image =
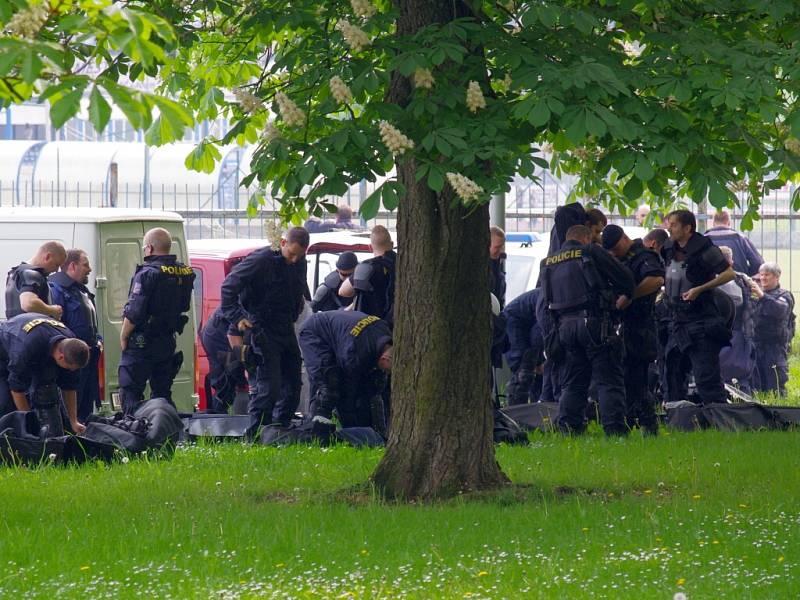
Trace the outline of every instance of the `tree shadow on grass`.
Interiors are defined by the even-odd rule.
[[[643,486],[611,487],[606,488],[558,485],[554,486],[541,486],[533,484],[510,484],[497,489],[483,490],[464,490],[450,497],[427,501],[394,499],[385,498],[372,482],[366,482],[331,492],[327,491],[312,492],[306,491],[283,492],[275,491],[255,496],[254,500],[259,503],[295,504],[301,503],[314,505],[327,504],[340,504],[353,507],[382,506],[454,506],[470,504],[491,504],[501,508],[528,504],[533,505],[545,503],[570,501],[575,498],[601,503],[615,502],[625,498],[662,498],[671,495],[675,491],[667,487],[661,487],[654,489]]]

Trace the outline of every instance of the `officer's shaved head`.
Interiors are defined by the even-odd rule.
[[[170,233],[165,228],[153,228],[146,232],[144,238],[144,242],[145,246],[152,246],[152,254],[159,255],[169,254],[171,248],[172,240]]]
[[[393,249],[393,242],[389,231],[383,225],[377,225],[372,228],[370,236],[370,242],[374,252],[377,256]]]
[[[592,232],[589,227],[582,225],[573,225],[567,230],[565,238],[567,240],[577,241],[582,244],[589,244],[592,239]]]
[[[730,226],[730,214],[727,210],[723,209],[713,215],[713,219],[712,221],[714,226]]]
[[[85,367],[88,363],[90,355],[88,345],[81,340],[74,338],[67,338],[57,343],[54,349],[56,361],[59,365],[70,370],[77,370]]]
[[[42,268],[48,273],[52,273],[58,270],[65,260],[67,255],[66,249],[62,243],[58,241],[47,241],[38,248],[36,255],[29,261],[29,264]]]

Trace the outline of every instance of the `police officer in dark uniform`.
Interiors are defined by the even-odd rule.
[[[61,242],[51,241],[40,246],[35,255],[30,261],[24,262],[10,270],[7,277],[5,298],[6,302],[6,318],[10,318],[26,312],[33,312],[50,316],[56,319],[60,319],[62,315],[62,307],[52,303],[47,278],[50,274],[56,272],[66,259],[66,250]]]
[[[299,404],[301,385],[301,358],[293,325],[304,308],[305,270],[305,254],[309,244],[309,234],[304,228],[294,227],[288,233],[287,238],[281,240],[279,251],[266,247],[255,251],[234,267],[223,283],[221,293],[221,309],[224,316],[242,334],[249,330],[252,345],[259,362],[255,380],[250,380],[251,393],[248,410],[250,416],[249,437],[254,438],[261,426],[273,423],[289,424]]]
[[[311,303],[311,308],[313,312],[320,312],[345,308],[351,304],[353,298],[347,298],[339,295],[339,290],[343,282],[352,276],[355,269],[358,264],[358,260],[354,252],[347,251],[340,254],[336,263],[336,269],[327,275],[323,283],[317,288]]]
[[[170,254],[172,242],[169,232],[162,228],[154,228],[145,233],[143,246],[144,264],[137,267],[131,282],[128,300],[123,311],[124,318],[120,338],[122,353],[118,371],[123,411],[127,414],[132,414],[143,400],[144,390],[149,381],[153,398],[163,398],[172,403],[171,391],[172,383],[183,362],[183,352],[176,352],[176,336],[182,332],[188,320],[186,313],[190,308],[195,275],[192,268],[178,261],[175,254]]]
[[[343,282],[339,290],[339,295],[346,297],[354,297],[353,306],[354,310],[378,317],[388,322],[391,328],[393,324],[395,273],[397,256],[393,249],[393,242],[387,228],[377,224],[371,231],[370,240],[373,251],[374,257],[360,263],[356,268],[351,279]]]
[[[377,317],[356,311],[331,311],[312,315],[303,326],[299,334],[299,341],[311,385],[315,396],[312,407],[312,427],[315,435],[326,440],[335,430],[332,416],[335,409],[342,427],[371,426],[385,437],[386,427],[383,399],[381,395],[387,380],[385,374],[391,370],[392,356],[392,335],[387,323]]]
[[[203,326],[200,335],[200,341],[205,351],[209,365],[209,382],[213,392],[208,397],[208,412],[220,414],[227,414],[234,402],[237,388],[248,384],[245,375],[245,366],[247,359],[248,347],[243,344],[243,339],[240,332],[226,319],[219,306]]]
[[[794,312],[795,300],[791,292],[780,287],[781,268],[775,263],[769,262],[761,265],[759,269],[760,286],[754,285],[752,289],[757,298],[754,316],[758,391],[775,392],[782,396],[786,395],[786,384],[788,380],[788,351],[795,332],[795,323]]]
[[[693,373],[699,398],[702,403],[721,403],[727,401],[720,370],[719,355],[721,348],[730,342],[731,333],[726,316],[721,313],[719,304],[715,300],[714,289],[734,279],[734,272],[719,249],[708,238],[697,232],[695,215],[687,210],[676,210],[667,215],[670,239],[664,246],[662,253],[666,266],[665,300],[671,315],[666,353],[667,400],[674,401],[684,399],[685,382],[690,369]]]
[[[506,285],[506,262],[507,256],[505,252],[505,233],[500,227],[492,226],[490,230],[489,264],[490,276],[490,291],[499,301],[501,310],[505,307]]]
[[[63,399],[72,430],[76,433],[83,433],[85,428],[78,418],[77,403],[78,370],[85,366],[89,358],[89,348],[83,341],[76,339],[74,333],[61,322],[45,315],[34,313],[24,313],[0,324],[0,415],[16,410],[25,411],[31,410],[31,404],[38,415],[41,426],[47,427],[49,436],[63,435],[63,426],[59,404],[59,395]]]
[[[592,242],[592,231],[584,225],[575,225],[567,231],[566,240],[558,252],[550,255],[541,262],[543,293],[556,324],[557,337],[548,344],[548,354],[562,354],[560,407],[556,425],[564,432],[581,433],[585,430],[585,412],[590,381],[597,387],[602,427],[607,435],[626,434],[624,376],[619,358],[620,344],[610,316],[614,306],[614,293],[631,297],[634,287],[633,279],[629,271],[600,247]],[[561,352],[555,347],[559,342],[562,348]]]
[[[78,419],[82,422],[97,408],[101,406],[98,365],[101,349],[94,294],[86,287],[92,270],[86,252],[79,249],[70,249],[61,270],[51,275],[48,281],[53,303],[62,307],[62,320],[74,333],[77,337],[85,342],[90,350],[90,358],[86,366],[79,371],[78,404]]]
[[[543,343],[542,331],[537,322],[536,308],[541,292],[541,288],[536,288],[520,295],[507,305],[503,311],[505,319],[509,348],[505,355],[506,361],[513,374],[506,387],[506,395],[509,405],[539,401],[542,387]]]
[[[632,297],[620,296],[616,302],[617,309],[622,310],[622,327],[625,350],[624,369],[625,374],[626,416],[629,428],[638,423],[645,433],[655,435],[658,431],[658,423],[655,411],[655,402],[648,392],[649,366],[658,356],[658,338],[654,310],[655,298],[664,283],[665,269],[660,257],[655,251],[645,247],[641,239],[631,240],[619,226],[611,224],[605,227],[602,233],[602,246],[631,271],[635,285]]]

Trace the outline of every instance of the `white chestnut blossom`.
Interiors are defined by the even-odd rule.
[[[333,76],[329,82],[331,93],[337,102],[341,104],[346,104],[352,102],[353,98],[351,90],[339,76]]]
[[[6,30],[13,35],[28,39],[34,38],[49,17],[49,3],[45,2],[32,4],[25,10],[20,11],[14,14],[6,26]]]
[[[414,142],[387,121],[383,120],[379,122],[379,129],[382,141],[393,155],[402,155],[406,150],[414,149]]]
[[[305,114],[285,93],[278,91],[275,96],[281,118],[289,127],[299,127],[304,125],[305,121]]]
[[[342,20],[337,23],[336,27],[342,34],[346,42],[354,52],[358,52],[371,45],[371,41],[368,35],[358,27],[345,20]]]
[[[274,121],[268,121],[265,126],[262,136],[265,141],[269,142],[280,137],[281,133],[277,126],[275,125]]]
[[[486,107],[486,102],[480,87],[476,81],[469,81],[466,97],[466,102],[467,106],[472,113],[475,113],[479,109]]]
[[[241,88],[234,90],[234,97],[244,111],[249,114],[257,112],[263,108],[263,103],[261,99],[255,95]]]
[[[373,4],[367,0],[350,0],[351,5],[355,14],[365,19],[369,19],[376,14],[377,10]]]
[[[448,172],[446,176],[449,183],[459,197],[466,203],[477,200],[484,192],[483,188],[470,179],[458,173]]]
[[[413,81],[415,87],[420,88],[431,89],[435,82],[435,80],[430,70],[423,68],[417,68],[414,73]]]

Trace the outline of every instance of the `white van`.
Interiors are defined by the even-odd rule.
[[[88,208],[42,208],[4,207],[0,210],[0,272],[4,285],[9,270],[21,262],[29,260],[43,242],[53,240],[62,242],[67,249],[80,248],[87,253],[92,269],[88,286],[96,296],[99,332],[104,341],[104,350],[99,373],[104,410],[114,411],[121,408],[117,370],[120,357],[119,335],[122,323],[122,311],[128,296],[130,281],[137,265],[143,261],[142,244],[144,233],[154,227],[162,227],[170,232],[173,240],[172,252],[183,262],[189,262],[182,216],[176,213],[144,209]],[[195,321],[191,318],[178,342],[178,350],[183,352],[184,362],[172,386],[172,397],[179,411],[192,412],[198,401],[194,391],[194,351]],[[5,318],[5,295],[0,293],[0,318]]]

